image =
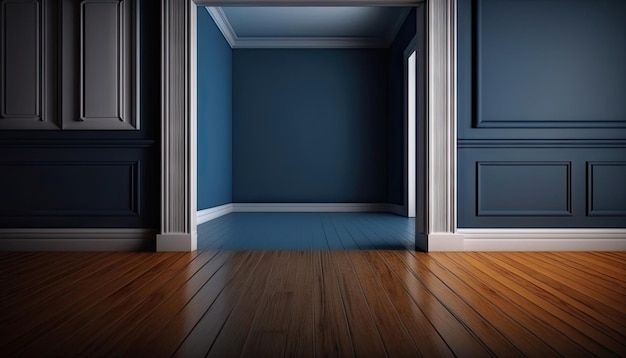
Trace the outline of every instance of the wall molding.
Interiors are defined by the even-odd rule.
[[[406,216],[406,208],[400,205],[383,203],[231,203],[197,211],[197,224],[199,225],[228,214],[235,212],[248,212],[253,213],[276,212],[379,212],[383,212],[396,214],[402,216]]]
[[[231,203],[197,211],[197,217],[196,221],[197,225],[200,225],[207,222],[217,218],[228,214],[234,212],[234,207],[232,203]]]
[[[162,0],[162,20],[161,97],[162,101],[161,116],[161,221],[160,233],[156,238],[156,251],[194,251],[197,247],[196,203],[197,197],[196,178],[196,82],[196,7],[193,0]]]
[[[422,167],[426,175],[426,182],[423,189],[418,191],[418,197],[425,198],[426,203],[424,223],[419,226],[420,220],[416,221],[416,249],[423,251],[431,251],[441,245],[438,241],[443,237],[454,235],[456,228],[456,125],[457,121],[456,78],[456,44],[456,14],[457,0],[430,0],[426,7],[427,85],[426,100],[427,112],[425,129],[421,132],[425,132],[425,162]]]
[[[346,37],[242,37],[238,36],[229,21],[227,16],[221,7],[213,6],[207,6],[205,8],[232,49],[245,48],[386,48],[390,46],[409,13],[410,9],[405,9],[386,35],[384,39],[378,38]]]
[[[154,251],[154,236],[157,230],[151,229],[92,228],[39,228],[35,229],[16,228],[0,229],[0,251]]]
[[[461,139],[457,141],[458,148],[547,148],[626,148],[626,140],[616,139],[609,139],[605,140],[597,139]]]
[[[388,204],[384,203],[233,203],[233,208],[235,212],[388,212]]]
[[[456,251],[622,251],[626,250],[626,229],[458,229],[456,234],[462,238],[463,246]]]

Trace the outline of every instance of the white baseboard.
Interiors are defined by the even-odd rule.
[[[197,250],[197,233],[195,232],[191,234],[187,233],[178,233],[160,234],[156,235],[156,252],[188,252]]]
[[[0,229],[0,251],[143,251],[154,251],[154,238],[157,230],[149,229],[72,228],[38,228],[34,229],[16,228],[14,229]]]
[[[232,203],[234,212],[388,212],[388,204],[382,203]]]
[[[201,210],[197,211],[197,218],[196,222],[198,226],[199,225],[222,216],[233,212],[234,208],[233,204],[231,203],[215,207]]]
[[[626,229],[459,229],[456,234],[463,239],[463,251],[626,251]]]

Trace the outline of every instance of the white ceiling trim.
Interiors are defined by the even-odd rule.
[[[238,38],[231,25],[227,18],[226,14],[221,7],[204,7],[208,12],[214,21],[226,40],[229,44],[231,48],[235,48]]]
[[[388,33],[386,39],[354,37],[240,37],[236,34],[225,13],[221,7],[208,7],[207,5],[206,9],[214,21],[226,40],[232,49],[241,48],[385,48],[390,46],[411,9],[406,9]]]

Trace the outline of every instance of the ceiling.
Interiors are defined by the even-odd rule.
[[[285,48],[296,47],[319,48],[374,47],[388,47],[395,37],[411,8],[405,7],[371,7],[210,7],[206,8],[232,48]]]

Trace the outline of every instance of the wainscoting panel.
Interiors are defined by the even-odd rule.
[[[458,228],[574,228],[595,227],[620,228],[626,225],[626,159],[626,148],[536,148],[521,148],[513,144],[510,149],[500,142],[492,149],[487,142],[479,146],[458,146]]]
[[[569,162],[477,162],[477,216],[541,216],[545,215],[558,216],[571,216],[571,166]]]
[[[0,178],[0,195],[5,203],[0,209],[0,215],[75,216],[139,216],[139,162],[111,161],[95,162],[76,162],[72,161],[56,162],[26,162],[0,162],[0,170],[4,173]]]
[[[481,127],[571,128],[576,127],[626,127],[626,103],[623,99],[626,89],[626,52],[622,46],[605,46],[604,43],[623,43],[626,26],[622,15],[626,13],[626,2],[620,0],[604,1],[601,7],[594,3],[577,1],[569,6],[559,2],[510,1],[474,0],[473,33],[473,66],[475,125]],[[563,61],[563,54],[567,54],[567,62]]]
[[[82,1],[67,0],[63,2],[63,37],[64,43],[63,52],[64,82],[64,101],[63,129],[137,129],[136,101],[136,72],[135,65],[137,52],[136,29],[139,24],[134,18],[136,14],[136,2],[131,0],[86,0]]]
[[[626,162],[587,162],[587,186],[588,190],[587,195],[587,214],[590,216],[626,216]]]
[[[49,1],[8,1],[0,1],[0,72],[0,129],[56,129],[56,91],[50,91],[45,89],[55,89],[56,83],[56,32],[52,30],[56,20],[56,13]]]
[[[63,146],[42,148],[3,148],[0,157],[0,227],[152,227],[154,218],[151,214],[156,208],[159,196],[149,178],[156,175],[153,160],[149,155],[151,148],[134,147],[109,147],[95,143],[79,145],[74,143]]]

